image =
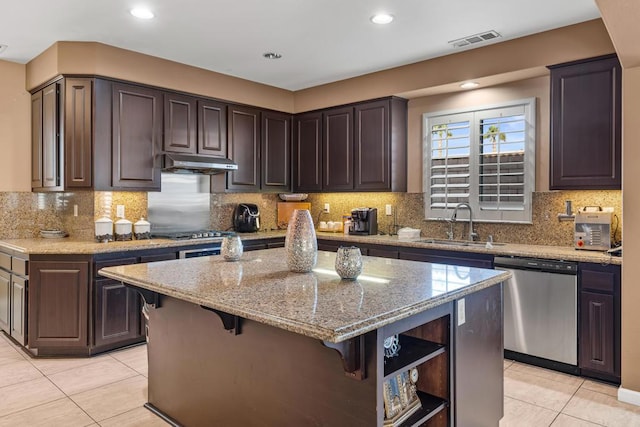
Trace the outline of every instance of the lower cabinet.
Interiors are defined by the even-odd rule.
[[[134,341],[141,337],[140,330],[141,309],[140,298],[136,293],[124,286],[121,282],[109,279],[99,279],[95,281],[94,293],[94,343],[96,347],[122,343],[126,341]]]
[[[621,332],[620,285],[620,266],[580,263],[579,268],[580,309],[579,322],[579,366],[582,375],[619,383],[620,379],[620,336]]]
[[[28,328],[29,336],[28,341],[29,347],[34,349],[61,348],[69,349],[70,354],[74,348],[83,350],[87,348],[89,336],[88,332],[89,270],[89,261],[32,261],[30,269],[30,287],[28,300],[29,322]],[[37,351],[37,355],[44,352]]]
[[[16,275],[12,275],[11,286],[11,313],[10,336],[23,345],[26,345],[27,332],[26,328],[27,286],[28,281],[24,278]]]
[[[11,299],[11,274],[3,270],[0,270],[0,330],[4,330],[5,332],[9,333],[10,329],[10,317],[11,309],[10,311]]]

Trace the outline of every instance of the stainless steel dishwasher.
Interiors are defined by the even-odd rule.
[[[539,259],[507,257],[496,257],[494,261],[495,268],[512,272],[513,277],[504,284],[504,340],[505,356],[514,359],[577,374],[577,359],[578,355],[577,336],[578,297],[577,290],[577,263],[573,262]]]

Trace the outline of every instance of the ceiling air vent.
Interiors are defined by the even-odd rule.
[[[457,48],[466,46],[495,39],[502,36],[494,30],[491,30],[458,39],[447,42]]]

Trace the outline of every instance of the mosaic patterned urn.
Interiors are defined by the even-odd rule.
[[[287,265],[290,271],[297,272],[309,272],[316,265],[317,259],[317,241],[313,222],[309,210],[303,209],[296,209],[293,212],[289,221],[285,241],[285,246]]]

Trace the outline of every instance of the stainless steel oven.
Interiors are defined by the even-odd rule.
[[[513,277],[506,282],[504,289],[504,340],[505,356],[513,359],[574,373],[577,369],[578,346],[577,341],[578,332],[577,327],[578,305],[577,284],[577,263],[573,262],[526,258],[496,257],[494,261],[495,268],[512,272]]]
[[[206,256],[217,255],[221,254],[221,245],[216,245],[218,246],[213,246],[204,248],[184,250],[179,252],[178,257],[181,259]]]

